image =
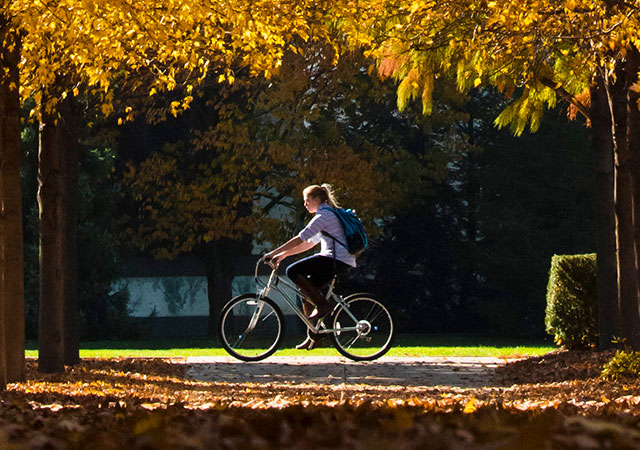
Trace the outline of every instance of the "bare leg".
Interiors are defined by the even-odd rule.
[[[297,345],[295,349],[310,349],[308,348],[312,343],[317,335],[312,336],[312,332],[307,328],[307,337],[302,343]],[[302,304],[302,309],[304,314],[307,318],[311,315],[315,308],[314,305],[303,299]]]

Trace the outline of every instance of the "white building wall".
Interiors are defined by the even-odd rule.
[[[114,290],[126,289],[129,294],[130,316],[139,318],[152,316],[159,317],[204,316],[209,316],[209,309],[206,278],[202,276],[185,276],[181,277],[131,277],[122,279],[114,286]],[[256,292],[254,276],[236,276],[232,283],[232,293],[234,297],[241,294]],[[272,291],[269,297],[281,306],[285,314],[295,314],[278,293]],[[230,299],[221,299],[225,303]],[[261,277],[265,282],[267,277]]]

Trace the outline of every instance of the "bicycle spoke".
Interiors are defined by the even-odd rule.
[[[369,310],[365,316],[365,320],[366,320],[371,323],[371,322],[377,318],[382,311],[375,303],[373,304],[372,304]],[[374,314],[374,316],[372,319],[372,314]],[[377,314],[374,313],[377,311]]]
[[[360,336],[357,332],[355,338],[350,341],[344,348],[346,349],[350,349],[353,344],[357,341]]]
[[[353,296],[346,301],[342,308],[338,310],[334,318],[334,324],[333,339],[338,351],[345,356],[354,360],[373,360],[383,355],[390,348],[393,331],[393,324],[391,316],[385,307],[375,299],[366,296],[358,297]],[[353,322],[355,317],[355,334],[351,335],[344,330],[344,322]]]
[[[244,341],[246,334],[241,334],[233,345],[233,347],[235,347],[240,348],[240,347]]]
[[[384,314],[384,310],[383,310],[380,308],[378,308],[378,312],[374,315],[374,317],[366,319],[370,322],[371,323],[372,323],[382,314]]]
[[[224,348],[233,356],[245,361],[257,361],[265,358],[277,350],[282,337],[283,317],[278,307],[272,300],[265,298],[259,300],[253,296],[248,296],[234,299],[224,307],[220,326],[221,342]]]
[[[267,314],[262,320],[262,321],[266,321],[269,317],[275,314],[275,310],[274,312],[273,310]]]

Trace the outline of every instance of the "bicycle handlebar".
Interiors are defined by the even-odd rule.
[[[260,257],[257,262],[256,265],[255,270],[254,277],[256,284],[263,287],[267,286],[267,283],[263,283],[259,278],[258,274],[258,270],[261,264],[265,264],[272,268],[272,272],[277,270],[277,265],[273,264],[272,260],[265,260],[264,257]]]

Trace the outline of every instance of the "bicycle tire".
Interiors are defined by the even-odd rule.
[[[284,316],[279,306],[271,299],[264,297],[260,299],[254,294],[245,294],[232,299],[223,307],[218,328],[220,341],[224,349],[232,356],[246,362],[263,360],[274,353],[279,347],[284,335]],[[250,326],[252,319],[254,320],[253,326]]]
[[[344,301],[358,321],[354,321],[342,305],[332,315],[332,325],[333,331],[331,335],[334,345],[340,354],[355,361],[371,361],[383,356],[391,348],[395,330],[392,317],[388,309],[370,294],[361,293],[348,296]],[[352,329],[344,332],[345,328]]]

